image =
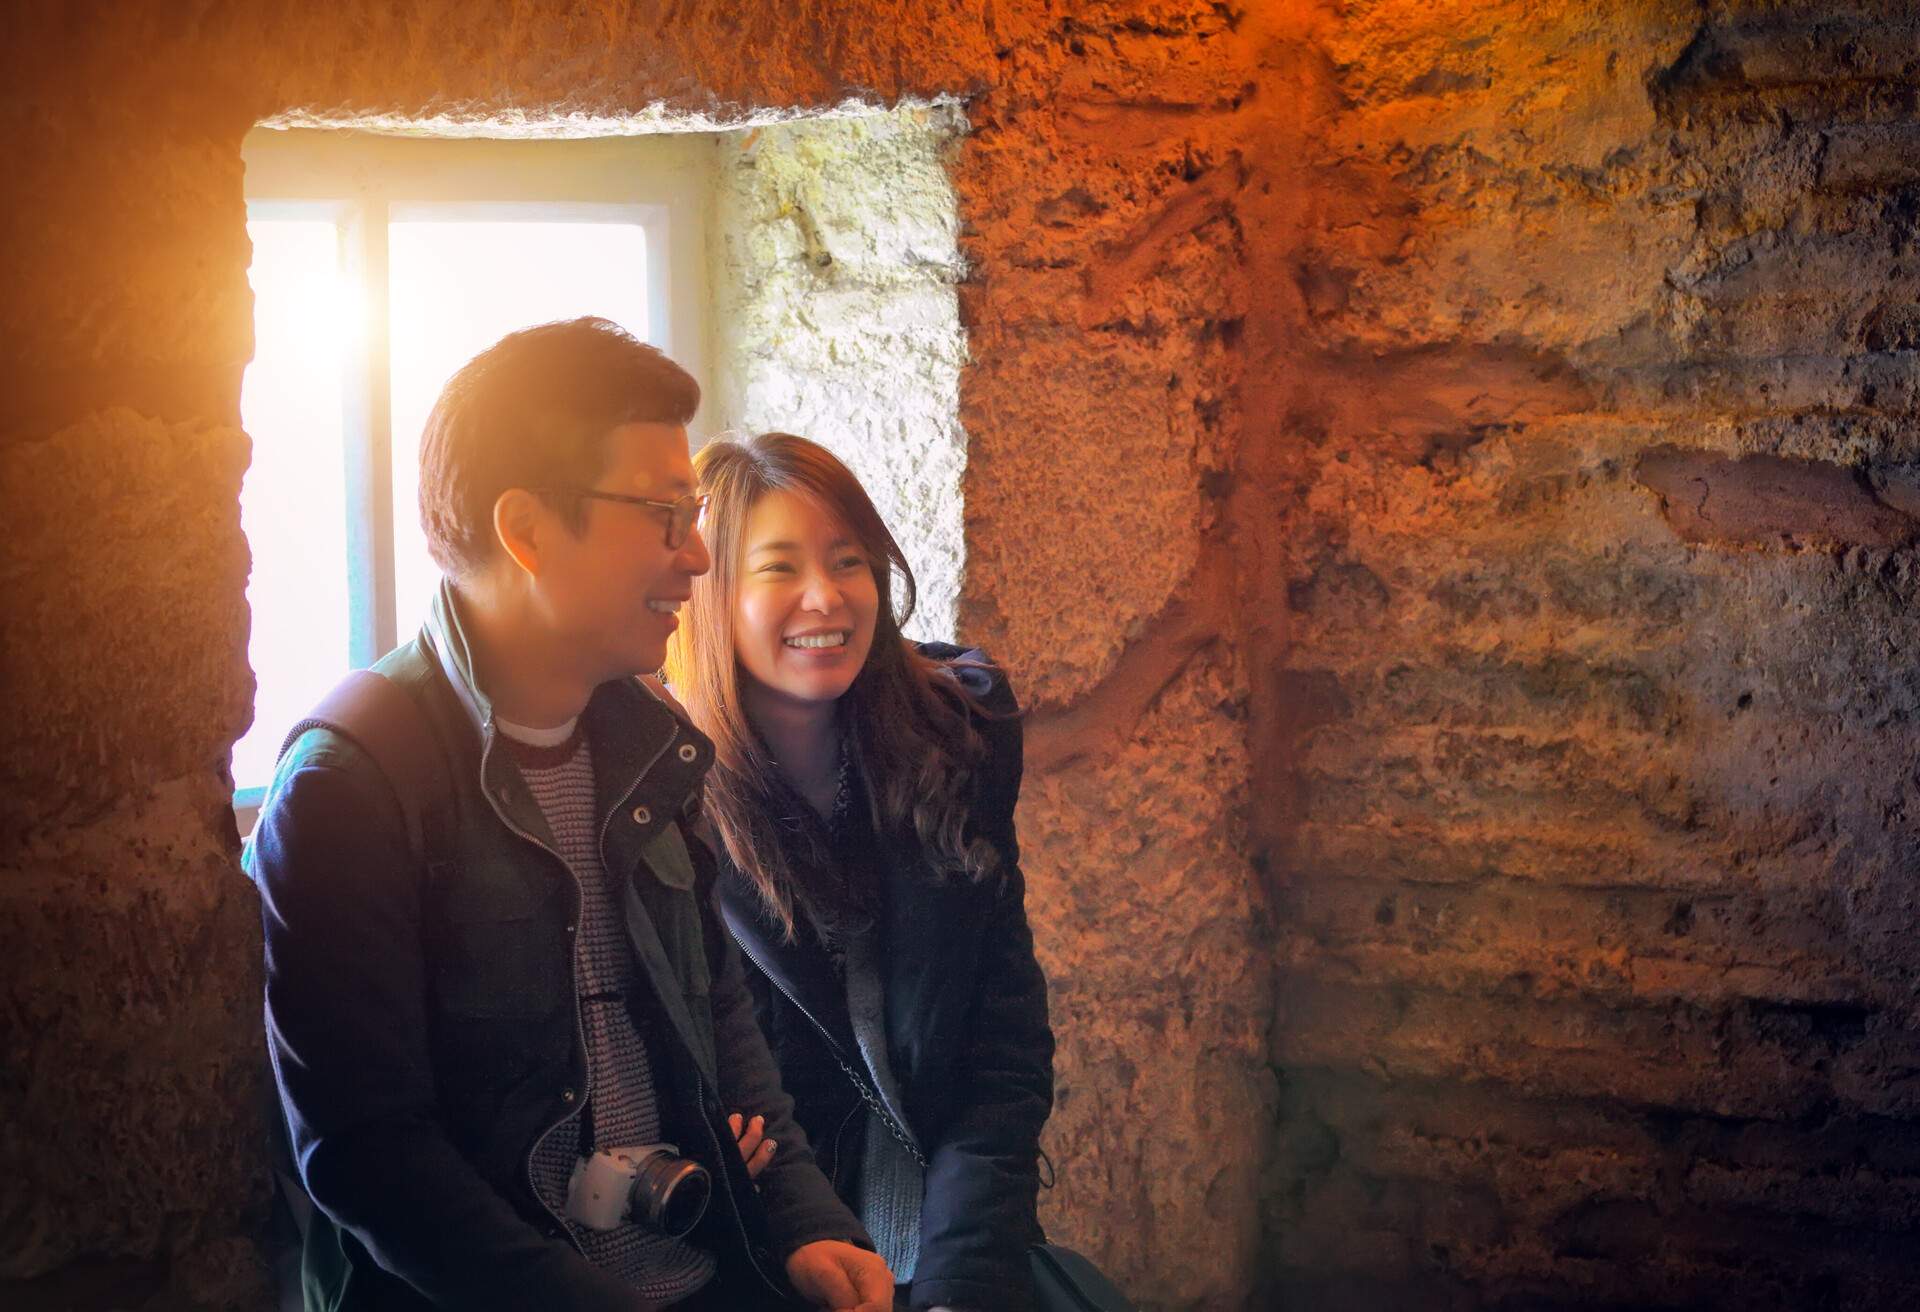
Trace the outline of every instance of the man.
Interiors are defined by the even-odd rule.
[[[317,1208],[302,1260],[308,1308],[617,1309],[779,1307],[785,1285],[816,1306],[877,1312],[891,1304],[891,1275],[812,1161],[753,1016],[736,952],[708,903],[712,859],[686,829],[712,745],[636,676],[657,669],[692,578],[707,569],[685,432],[700,395],[686,372],[605,320],[583,319],[512,333],[450,379],[426,425],[421,454],[421,522],[445,578],[422,633],[375,667],[412,701],[434,788],[334,726],[305,730],[283,754],[247,858],[264,898],[269,1043],[298,1173]],[[597,1149],[667,1142],[711,1174],[712,1205],[684,1238],[642,1222],[590,1228],[568,1213],[569,1177]],[[749,1181],[723,1108],[745,1106],[764,1114],[757,1184]]]

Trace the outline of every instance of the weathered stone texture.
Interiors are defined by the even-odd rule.
[[[1271,365],[1292,450],[1247,455],[1294,498],[1278,548],[1286,583],[1248,586],[1249,603],[1285,606],[1285,632],[1251,648],[1256,779],[1281,774],[1282,814],[1254,819],[1278,886],[1281,955],[1274,1051],[1284,1090],[1268,1213],[1280,1286],[1304,1306],[1902,1307],[1920,1296],[1913,1162],[1916,936],[1912,515],[1911,174],[1899,160],[1920,96],[1913,20],[1896,7],[1379,5],[1320,29],[1341,103],[1310,166],[1343,180],[1299,231],[1299,301],[1247,364],[1256,379]],[[1327,398],[1324,382],[1372,377],[1377,387]]]
[[[83,15],[46,6],[10,18],[6,98],[23,204],[8,208],[18,383],[4,399],[8,514],[33,504],[37,452],[97,451],[121,467],[92,494],[62,481],[7,576],[9,606],[34,621],[8,649],[48,712],[11,768],[36,837],[9,860],[10,1049],[33,1056],[7,1094],[8,1147],[34,1189],[5,1214],[45,1207],[36,1229],[9,1227],[4,1278],[39,1278],[29,1295],[64,1306],[258,1305],[226,1240],[249,1233],[263,1189],[247,1058],[258,1051],[257,937],[220,797],[219,751],[246,718],[234,413],[249,340],[238,143],[254,120],[540,137],[668,126],[763,125],[729,160],[742,267],[756,274],[728,396],[739,420],[816,429],[866,409],[842,447],[877,482],[904,474],[909,494],[889,508],[916,555],[933,546],[928,620],[994,650],[1036,707],[1026,845],[1040,948],[1058,976],[1063,1106],[1048,1140],[1062,1173],[1047,1215],[1154,1307],[1239,1308],[1260,1265],[1257,1192],[1272,1095],[1264,1032],[1272,998],[1242,834],[1248,770],[1221,516],[1237,442],[1239,340],[1246,296],[1234,198],[1251,176],[1239,115],[1260,77],[1260,45],[1232,11],[1186,1],[1073,5],[571,5],[118,6]],[[109,1172],[90,1212],[52,1178],[75,1133],[120,1143],[141,1114],[157,1127],[153,1173]],[[904,341],[927,367],[908,386],[842,386]],[[131,1012],[167,1035],[194,1035],[193,1056],[118,1022]],[[125,609],[131,638],[89,642],[97,617]],[[128,561],[123,523],[155,545],[152,561]],[[46,619],[58,596],[76,597],[81,628]],[[874,196],[898,184],[914,198],[875,215]],[[93,1120],[68,1111],[78,1096],[111,1104]],[[784,124],[852,101],[859,115]],[[955,280],[968,351],[954,334]]]
[[[1252,302],[1236,205],[1257,163],[1251,125],[1278,111],[1255,96],[1270,53],[1264,28],[1213,6],[1087,7],[1005,58],[1005,80],[969,108],[973,129],[954,161],[971,276],[960,297],[972,361],[962,385],[968,561],[961,627],[1012,663],[1037,714],[1028,731],[1030,779],[1021,818],[1034,914],[1061,1035],[1060,1104],[1045,1141],[1062,1168],[1060,1188],[1044,1202],[1049,1228],[1100,1256],[1146,1307],[1242,1307],[1264,1277],[1254,1206],[1265,1147],[1234,1132],[1269,1119],[1273,1088],[1258,1048],[1268,1020],[1269,963],[1248,953],[1265,910],[1240,834],[1245,735],[1223,510],[1240,441],[1240,336]]]
[[[1058,1169],[1058,1188],[1043,1197],[1043,1224],[1062,1241],[1103,1255],[1116,1278],[1148,1307],[1239,1307],[1257,1276],[1257,1192],[1262,1153],[1229,1128],[1265,1126],[1273,1115],[1270,1089],[1247,1076],[1264,1055],[1269,979],[1250,883],[1220,877],[1240,865],[1246,752],[1230,710],[1239,699],[1231,668],[1216,656],[1197,660],[1160,698],[1124,749],[1078,769],[1043,775],[1029,783],[1020,817],[1029,899],[1062,1051],[1057,1070],[1057,1109],[1043,1140]],[[1197,1264],[1178,1255],[1205,1252],[1209,1260]]]
[[[0,333],[9,344],[9,390],[0,412],[0,442],[50,432],[108,405],[128,405],[154,417],[238,426],[238,382],[251,349],[250,294],[247,287],[242,171],[233,147],[247,123],[236,115],[223,135],[215,113],[174,126],[168,150],[152,149],[160,107],[142,108],[136,100],[119,107],[92,105],[68,118],[55,103],[31,112],[14,103],[3,121],[15,146],[7,180],[13,200],[0,215],[0,248],[5,250],[9,294],[0,305]]]
[[[239,429],[164,423],[118,408],[45,437],[0,448],[0,499],[8,508],[11,536],[0,574],[9,620],[0,643],[0,669],[12,707],[0,743],[0,836],[86,821],[164,781],[219,769],[231,741],[250,722],[251,678],[245,666],[247,551],[239,532],[238,495],[249,444]]]
[[[1165,7],[1127,22],[1066,21],[1040,49],[1022,52],[1002,91],[973,110],[974,131],[956,165],[971,261],[984,275],[963,289],[962,308],[974,361],[963,397],[968,447],[969,618],[1021,654],[1032,693],[1045,702],[1067,701],[1103,678],[1194,572],[1238,434],[1231,411],[1238,361],[1229,343],[1246,311],[1240,247],[1227,202],[1248,170],[1232,108],[1258,76],[1258,49],[1217,10]]]
[[[0,1259],[0,1280],[34,1276],[84,1254],[147,1259],[173,1253],[184,1271],[259,1220],[265,1196],[258,1155],[259,1074],[257,912],[232,859],[234,836],[225,752],[250,719],[251,678],[246,665],[246,551],[236,506],[248,441],[237,429],[155,420],[113,408],[48,436],[0,447],[0,497],[13,528],[0,578],[9,620],[0,647],[8,705],[0,809],[0,958],[7,962],[5,1021],[10,1076],[0,1092],[0,1213],[10,1240]]]
[[[16,383],[0,402],[9,546],[7,678],[46,707],[17,718],[8,814],[38,827],[4,856],[9,959],[32,964],[9,991],[9,1153],[153,1119],[166,1161],[157,1178],[111,1177],[94,1212],[42,1184],[58,1226],[25,1229],[4,1270],[33,1275],[83,1253],[144,1263],[131,1278],[213,1305],[246,1301],[208,1278],[247,1205],[239,1054],[255,1042],[254,937],[218,801],[217,753],[245,719],[233,414],[247,341],[238,139],[257,118],[532,135],[774,120],[792,112],[961,98],[965,113],[773,126],[731,158],[739,229],[815,165],[857,190],[943,155],[957,212],[869,226],[833,190],[741,236],[742,264],[765,275],[735,395],[746,422],[833,423],[838,363],[788,327],[825,314],[862,360],[940,317],[933,373],[913,383],[914,440],[957,385],[959,419],[898,516],[966,552],[939,555],[958,632],[1008,662],[1033,713],[1024,825],[1033,909],[1062,1041],[1049,1223],[1108,1263],[1149,1307],[1897,1307],[1920,1297],[1916,906],[1918,521],[1920,22],[1902,5],[1203,2],[950,5],[825,5],[122,6],[82,19],[48,5],[12,17],[6,121],[20,158],[6,220]],[[120,1020],[196,1035],[195,1065]],[[853,267],[841,284],[808,271],[809,242]],[[96,1093],[116,1106],[98,1122],[57,1119]],[[942,317],[956,276],[964,368]]]
[[[960,490],[967,444],[957,418],[965,345],[954,287],[964,273],[958,250],[956,202],[945,164],[966,121],[957,107],[942,105],[790,123],[719,136],[712,255],[714,270],[714,392],[705,421],[750,433],[772,429],[800,433],[824,444],[849,463],[908,552],[920,594],[911,636],[952,640],[965,560]]]
[[[133,791],[85,827],[60,829],[7,847],[0,882],[0,950],[7,959],[5,1116],[0,1116],[0,1215],[8,1241],[0,1259],[0,1283],[36,1277],[81,1257],[131,1259],[135,1278],[220,1306],[259,1306],[265,1297],[264,1268],[250,1246],[231,1242],[261,1224],[268,1199],[257,1127],[264,1102],[257,911],[233,865],[230,795],[217,773],[210,771]],[[8,1296],[39,1307],[32,1283]]]

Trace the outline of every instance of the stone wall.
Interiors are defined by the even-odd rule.
[[[1904,7],[1628,3],[1603,6],[1370,4],[1319,30],[1332,109],[1310,161],[1325,206],[1299,226],[1293,302],[1248,369],[1272,383],[1285,439],[1257,463],[1285,502],[1271,573],[1245,578],[1247,598],[1285,623],[1254,645],[1256,778],[1286,782],[1259,842],[1279,890],[1281,1134],[1268,1211],[1282,1284],[1300,1306],[1777,1308],[1910,1306],[1920,1294],[1916,1007],[1916,602],[1914,277],[1920,34]]]
[[[257,935],[222,800],[221,753],[247,719],[236,484],[245,449],[235,410],[249,339],[239,141],[251,123],[421,125],[437,132],[530,135],[758,124],[763,186],[807,156],[850,177],[908,149],[915,172],[945,163],[960,222],[929,212],[876,243],[821,188],[807,213],[846,282],[799,270],[807,236],[784,217],[756,258],[781,271],[788,305],[851,307],[877,286],[883,314],[937,304],[956,278],[972,363],[952,382],[961,358],[944,336],[907,439],[927,461],[911,529],[937,540],[935,610],[1005,661],[1036,714],[1023,826],[1037,932],[1056,987],[1062,1108],[1047,1140],[1061,1171],[1047,1221],[1107,1264],[1149,1307],[1243,1307],[1259,1261],[1257,1190],[1273,1100],[1264,1032],[1272,998],[1241,831],[1246,788],[1240,661],[1225,634],[1219,551],[1200,564],[1232,461],[1239,239],[1223,214],[1248,165],[1190,156],[1181,124],[1199,94],[1203,126],[1228,110],[1254,72],[1234,14],[1203,4],[953,6],[505,5],[179,6],[134,0],[83,18],[50,8],[16,14],[4,57],[16,203],[7,208],[13,385],[0,401],[0,457],[10,517],[33,505],[31,554],[6,564],[8,610],[36,621],[8,631],[8,686],[31,695],[8,728],[9,832],[0,848],[0,924],[7,925],[9,1081],[1,1086],[0,1215],[39,1223],[5,1228],[0,1298],[53,1306],[257,1306],[245,1253],[267,1198],[250,1126],[259,1043]],[[797,340],[735,373],[745,416],[775,418],[766,379],[809,361]],[[958,138],[955,111],[779,127],[778,115],[959,100],[974,131]],[[102,1145],[150,1152],[151,1170],[71,1171]],[[804,421],[838,413],[796,391]],[[1209,605],[1186,604],[1204,574]]]
[[[249,119],[213,97],[201,103],[136,61],[67,49],[55,31],[80,31],[42,12],[47,30],[10,16],[1,114],[9,149],[0,325],[10,366],[0,408],[0,504],[11,527],[0,560],[0,678],[6,713],[0,735],[0,964],[5,1072],[0,1085],[0,1301],[13,1306],[135,1306],[170,1280],[214,1306],[246,1306],[260,1279],[250,1237],[268,1197],[258,1149],[260,1046],[257,914],[245,895],[223,761],[249,716],[245,547],[236,500],[250,446],[238,426],[238,384],[250,336],[242,178],[236,144]],[[44,1276],[22,1296],[11,1283]]]
[[[1012,657],[1036,717],[1028,732],[1028,782],[1020,819],[1033,906],[1059,1034],[1058,1106],[1046,1140],[1062,1171],[1042,1220],[1106,1259],[1147,1307],[1243,1307],[1260,1279],[1259,1182],[1274,1094],[1265,1054],[1272,982],[1259,885],[1245,858],[1248,760],[1225,506],[1241,437],[1239,344],[1252,306],[1238,202],[1266,161],[1248,143],[1273,111],[1263,98],[1271,34],[1263,21],[1209,5],[1141,5],[1128,11],[1090,8],[1004,54],[1000,83],[969,110],[973,129],[955,163],[972,277],[960,299],[972,357],[961,395],[969,441],[965,491],[969,557],[961,627]]]
[[[346,4],[324,11],[128,2],[84,20],[48,7],[19,14],[6,49],[10,386],[0,397],[8,716],[0,875],[10,1077],[0,1084],[0,1271],[54,1306],[239,1305],[264,1189],[245,1130],[258,1036],[256,942],[218,765],[246,717],[235,409],[248,346],[239,139],[253,121],[425,123],[441,131],[568,133],[957,99],[966,118],[901,128],[944,153],[960,224],[913,295],[959,277],[961,471],[957,631],[1003,658],[1033,711],[1021,833],[1062,1047],[1048,1224],[1100,1257],[1149,1308],[1889,1307],[1914,1301],[1920,1127],[1914,1072],[1916,729],[1915,261],[1920,35],[1904,7],[1624,0],[1616,5],[1152,0],[880,5]],[[892,139],[829,122],[768,129],[769,177],[812,148],[834,168],[884,156]],[[763,253],[797,314],[807,233],[787,219]],[[154,1168],[74,1175],[69,1163],[102,1145],[150,1152]],[[870,248],[809,210],[829,254]]]
[[[718,135],[711,241],[714,339],[709,355],[714,385],[702,423],[750,433],[774,429],[810,436],[849,462],[914,565],[919,600],[910,636],[953,640],[965,562],[960,484],[967,444],[958,419],[960,380],[966,352],[954,287],[965,274],[957,247],[956,199],[945,162],[966,121],[959,107],[910,105],[887,112],[819,117]]]

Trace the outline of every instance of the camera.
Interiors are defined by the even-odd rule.
[[[569,1218],[592,1230],[610,1230],[631,1221],[676,1238],[690,1232],[704,1214],[711,1196],[711,1176],[703,1166],[680,1155],[673,1144],[645,1144],[604,1149],[578,1161],[569,1182],[566,1211]]]

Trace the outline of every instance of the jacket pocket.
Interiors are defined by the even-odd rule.
[[[560,1003],[571,975],[559,881],[513,867],[457,867],[450,863],[437,863],[429,871],[429,904],[432,909],[432,985],[441,1007],[450,1015],[489,1019],[528,1018],[548,1014]]]

